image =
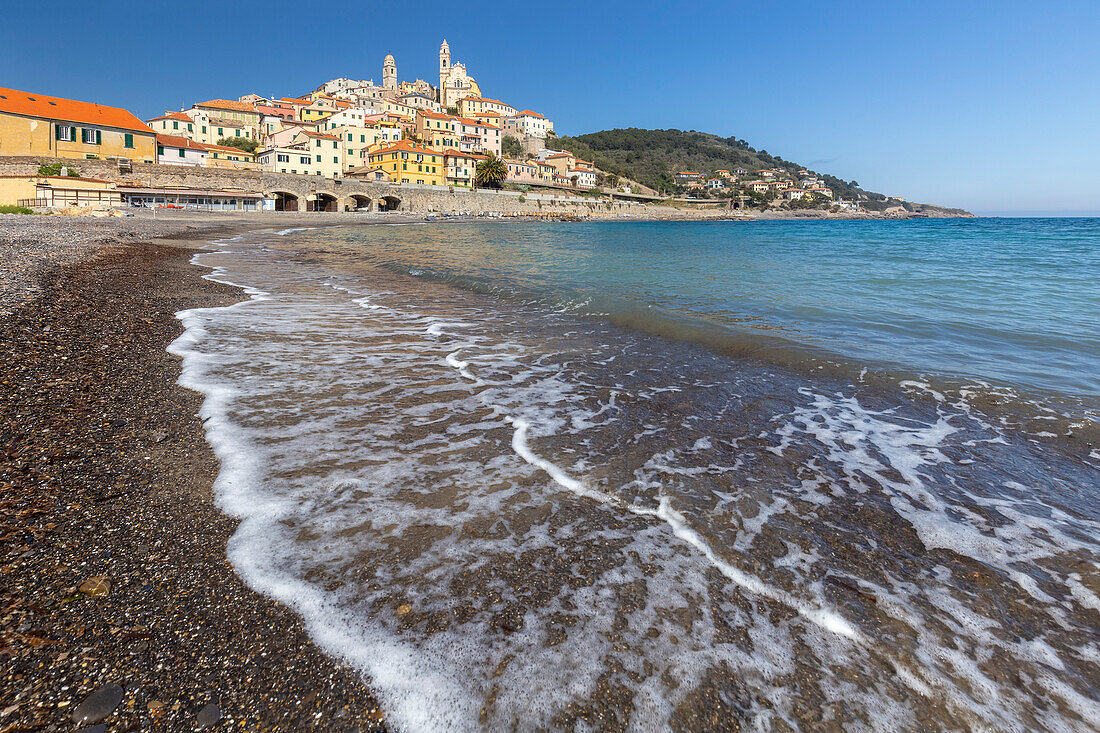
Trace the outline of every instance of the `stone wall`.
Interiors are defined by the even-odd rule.
[[[103,160],[71,160],[30,157],[0,157],[0,175],[35,175],[41,162],[59,162],[69,165],[85,177],[114,181],[120,185],[157,188],[184,188],[214,190],[234,190],[257,193],[270,197],[280,194],[296,197],[299,211],[305,211],[310,199],[333,197],[338,211],[365,207],[375,210],[383,203],[396,210],[423,213],[487,213],[559,216],[632,217],[649,217],[654,208],[637,202],[613,201],[571,195],[565,192],[547,193],[471,190],[458,187],[441,187],[361,181],[349,178],[335,180],[317,176],[134,163],[132,173],[120,174],[114,162]]]

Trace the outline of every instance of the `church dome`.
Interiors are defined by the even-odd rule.
[[[387,55],[384,60],[385,65],[386,64],[395,64],[395,60],[392,54],[387,54]]]

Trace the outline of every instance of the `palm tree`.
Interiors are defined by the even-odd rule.
[[[476,164],[475,185],[479,187],[501,189],[508,175],[507,165],[490,150],[486,159]]]

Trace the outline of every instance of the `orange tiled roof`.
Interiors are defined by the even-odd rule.
[[[231,146],[224,146],[213,144],[204,144],[204,147],[209,150],[231,152],[247,156],[254,156],[254,154]]]
[[[237,101],[220,99],[216,99],[195,104],[196,107],[207,107],[217,109],[225,109],[242,112],[256,112],[255,106],[251,104]]]
[[[151,129],[129,111],[120,108],[26,92],[0,87],[0,111],[9,113],[55,120],[88,124],[152,133]]]
[[[444,155],[454,157],[462,157],[476,159],[486,159],[488,156],[473,153],[469,153],[451,149],[445,149],[443,152]]]
[[[148,122],[165,119],[171,119],[180,121],[193,122],[192,119],[182,112],[167,111],[162,115],[148,120]]]
[[[529,110],[525,110],[518,112],[516,116],[530,116],[538,118],[542,118],[545,119],[544,116],[536,112]]]
[[[299,104],[303,105],[308,106],[313,104],[313,100],[308,100],[299,98],[295,98],[283,97],[278,101],[281,101],[293,104]]]
[[[499,100],[481,97],[466,97],[463,99],[475,102],[486,102],[498,104],[505,106],[511,106],[506,104]]]
[[[304,129],[299,132],[306,134],[308,136],[317,138],[324,139],[339,141],[341,139],[335,136],[325,133],[316,132],[309,130]]]
[[[164,146],[190,149],[197,150],[205,150],[206,148],[203,144],[195,142],[185,137],[172,135],[156,134],[157,143]]]
[[[422,147],[418,147],[407,140],[403,139],[388,147],[371,152],[370,155],[375,155],[395,151],[410,152],[422,154],[443,155],[442,151],[433,150]]]

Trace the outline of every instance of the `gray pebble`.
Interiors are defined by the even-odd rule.
[[[211,703],[203,707],[199,712],[197,716],[198,727],[203,728],[215,725],[222,718],[222,714],[218,705]]]
[[[123,688],[116,684],[108,684],[98,689],[83,700],[73,711],[71,717],[74,723],[80,724],[89,723],[97,723],[105,718],[118,707],[123,697]]]

